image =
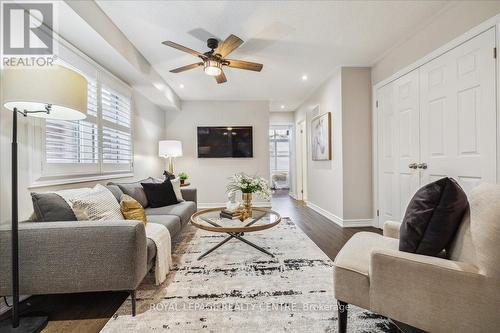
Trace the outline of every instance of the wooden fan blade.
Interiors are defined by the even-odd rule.
[[[226,77],[223,71],[220,72],[222,73],[217,76],[215,76],[215,78],[218,84],[219,84],[223,83],[227,81]]]
[[[165,41],[161,43],[163,44],[182,51],[193,55],[196,56],[202,56],[202,54],[194,50],[176,43],[171,41]]]
[[[177,73],[185,71],[196,68],[203,65],[203,62],[199,62],[201,63],[196,63],[184,66],[171,70],[170,71],[170,72],[175,73]]]
[[[259,72],[263,69],[263,64],[256,63],[252,62],[238,60],[224,59],[229,62],[228,67],[236,68],[241,69],[255,71]]]
[[[236,36],[231,34],[231,35],[226,38],[218,47],[215,51],[216,54],[220,54],[223,58],[229,54],[237,48],[242,44],[243,44],[243,40]]]

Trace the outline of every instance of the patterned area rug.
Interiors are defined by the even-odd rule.
[[[125,302],[101,332],[156,332],[160,331],[183,332],[203,331],[210,332],[337,332],[337,314],[336,301],[333,296],[332,261],[289,219],[284,219],[278,226],[264,231],[246,234],[246,238],[276,255],[274,259],[244,243],[233,239],[201,260],[197,260],[198,256],[225,238],[226,234],[219,234],[187,227],[182,239],[173,252],[174,268],[161,286],[154,286],[154,274],[149,274],[137,292],[137,316],[132,318],[130,298]],[[348,332],[400,332],[386,318],[350,305],[348,327]]]

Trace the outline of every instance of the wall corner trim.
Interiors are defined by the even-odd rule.
[[[332,213],[308,201],[307,200],[306,205],[310,208],[328,219],[341,227],[373,227],[374,219],[343,219]]]

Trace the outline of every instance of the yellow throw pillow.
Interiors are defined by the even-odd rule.
[[[120,206],[121,212],[126,220],[135,220],[142,221],[146,226],[147,220],[144,208],[142,206],[139,202],[130,196],[125,194],[121,195]]]

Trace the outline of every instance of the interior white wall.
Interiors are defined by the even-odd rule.
[[[431,22],[423,27],[412,36],[389,50],[387,54],[372,67],[372,82],[375,84],[389,77],[393,74],[405,67],[413,63],[419,59],[488,19],[494,16],[500,12],[500,1],[458,1],[446,10],[442,12]]]
[[[294,124],[294,120],[295,116],[294,112],[270,112],[269,123],[272,125],[283,125]]]
[[[299,122],[306,119],[307,151],[307,202],[340,218],[343,216],[342,174],[342,113],[341,68],[334,71],[332,76],[317,89],[297,110],[295,116],[296,128]],[[332,160],[328,161],[312,161],[310,149],[310,127],[311,119],[317,115],[322,113],[331,112],[332,130]],[[316,105],[320,108],[315,109]]]
[[[129,181],[143,179],[149,176],[161,176],[162,170],[162,161],[158,156],[157,143],[164,135],[165,112],[134,90],[132,104],[133,108],[134,154],[134,176],[125,178],[113,179],[113,181]],[[34,168],[29,163],[29,155],[32,150],[30,146],[31,140],[29,136],[33,135],[36,122],[33,118],[24,118],[20,117],[18,133],[19,147],[19,209],[20,219],[27,219],[33,211],[30,192],[42,192],[69,188],[90,187],[98,183],[105,184],[109,180],[102,180],[98,182],[88,182],[37,188],[30,188],[30,174]],[[11,149],[10,145],[11,141],[12,113],[2,107],[0,114],[0,154],[2,158],[0,162],[0,207],[0,223],[10,222],[11,216]]]
[[[166,133],[164,139],[181,140],[183,147],[183,157],[177,158],[175,162],[175,172],[185,171],[189,175],[192,186],[198,189],[198,201],[200,207],[207,207],[223,205],[227,201],[226,188],[229,177],[239,172],[244,172],[252,175],[256,174],[269,180],[269,140],[268,136],[269,124],[269,107],[267,102],[251,101],[183,101],[181,111],[167,111],[165,123]],[[253,126],[253,158],[197,158],[197,126]],[[261,205],[269,205],[263,200],[255,198],[255,202]]]

